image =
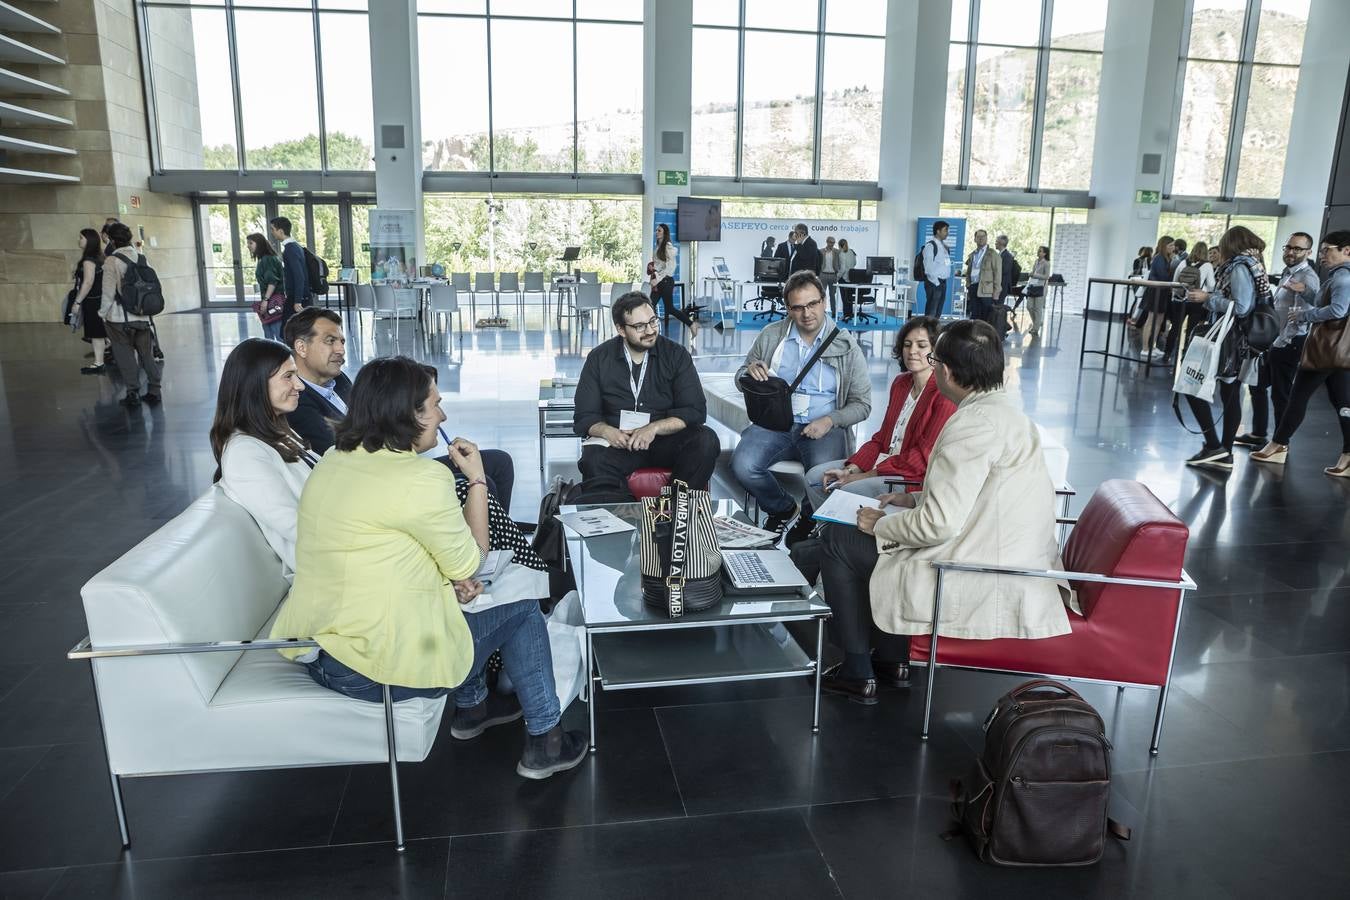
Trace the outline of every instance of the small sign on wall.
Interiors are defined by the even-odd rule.
[[[1161,192],[1154,190],[1136,190],[1136,203],[1150,205],[1158,205],[1161,201]]]
[[[129,204],[132,209],[141,209],[141,197],[138,195],[131,195],[129,199]]]

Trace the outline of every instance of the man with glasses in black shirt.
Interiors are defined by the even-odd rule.
[[[632,291],[613,303],[612,316],[618,335],[596,347],[587,357],[578,382],[575,397],[574,432],[585,439],[579,464],[585,492],[628,494],[627,477],[640,467],[672,468],[673,476],[696,488],[707,488],[721,447],[718,437],[706,424],[706,399],[690,354],[683,346],[659,335],[660,321],[647,295]]]

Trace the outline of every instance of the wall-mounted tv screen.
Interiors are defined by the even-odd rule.
[[[679,197],[677,201],[677,240],[681,242],[698,241],[721,241],[721,199],[714,199],[690,197]]]

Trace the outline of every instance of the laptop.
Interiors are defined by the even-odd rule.
[[[776,550],[722,550],[724,570],[734,590],[767,593],[786,593],[810,585],[792,562],[786,551]]]

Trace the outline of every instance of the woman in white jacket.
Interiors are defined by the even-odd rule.
[[[220,483],[225,495],[248,511],[281,561],[285,578],[292,579],[295,567],[295,547],[298,504],[305,481],[318,460],[305,441],[288,426],[286,414],[296,409],[300,392],[305,389],[290,352],[282,343],[251,337],[237,345],[226,360],[221,377],[215,418],[210,433],[211,448],[218,464],[213,481]]]

